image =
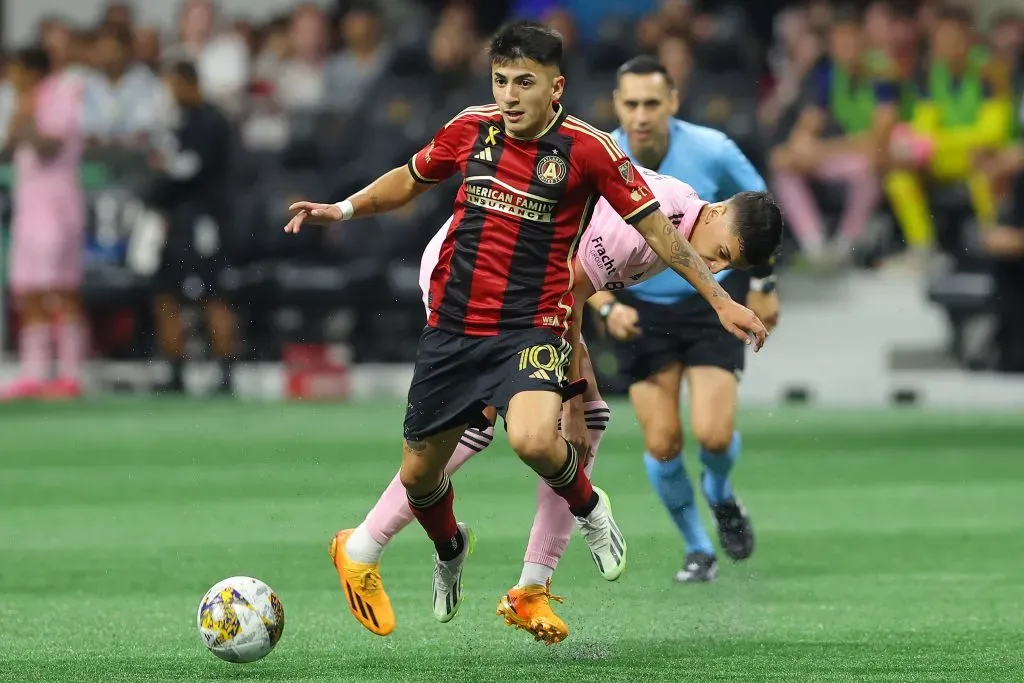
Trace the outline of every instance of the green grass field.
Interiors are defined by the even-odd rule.
[[[456,476],[457,514],[474,525],[479,540],[465,577],[466,601],[458,618],[447,626],[433,621],[430,610],[431,548],[418,527],[411,527],[385,554],[384,576],[400,620],[395,634],[385,640],[367,633],[348,613],[326,550],[333,531],[358,523],[397,467],[401,405],[323,406],[127,400],[78,405],[0,407],[0,680],[7,681],[591,681],[1023,681],[1024,417],[891,412],[846,414],[784,411],[743,413],[745,451],[735,480],[759,532],[756,555],[744,565],[726,564],[716,585],[678,586],[670,579],[682,560],[678,536],[650,490],[639,457],[638,430],[626,405],[618,404],[597,465],[595,480],[612,494],[618,520],[630,543],[630,570],[618,584],[603,583],[578,538],[571,544],[553,587],[568,600],[561,610],[572,630],[568,641],[548,649],[506,626],[493,614],[498,597],[517,579],[533,508],[534,479],[501,441]],[[257,576],[275,588],[284,603],[287,626],[277,649],[262,662],[237,666],[216,660],[200,644],[194,621],[199,599],[211,584],[235,573]]]

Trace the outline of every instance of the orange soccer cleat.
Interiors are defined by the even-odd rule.
[[[536,585],[513,588],[502,597],[497,608],[497,615],[504,617],[506,624],[529,632],[534,635],[535,639],[549,645],[560,642],[568,636],[568,627],[564,621],[554,613],[550,605],[550,601],[561,603],[563,599],[550,593],[550,579],[545,586]]]
[[[388,596],[383,587],[379,564],[367,564],[355,562],[349,559],[345,552],[345,545],[354,530],[348,529],[337,533],[330,542],[329,551],[340,579],[351,613],[366,628],[379,636],[387,636],[394,630],[396,623],[395,616]]]

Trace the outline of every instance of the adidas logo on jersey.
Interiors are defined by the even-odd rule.
[[[551,378],[548,372],[542,369],[539,369],[533,373],[529,375],[530,378],[535,379],[550,381]]]
[[[491,148],[487,147],[480,152],[474,155],[474,159],[482,160],[490,162],[493,162]]]

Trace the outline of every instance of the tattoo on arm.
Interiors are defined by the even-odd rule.
[[[370,205],[372,213],[380,213],[382,210],[380,206],[380,201],[377,192],[371,192],[369,198]]]
[[[711,298],[728,298],[728,294],[722,288],[708,268],[689,242],[681,238],[675,226],[660,211],[652,214],[657,217],[661,225],[661,232],[665,239],[670,252],[668,262],[672,265],[691,271],[700,283],[711,287]]]

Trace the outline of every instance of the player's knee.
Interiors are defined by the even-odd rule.
[[[719,421],[721,422],[701,425],[694,423],[693,428],[693,435],[704,450],[713,453],[724,453],[729,449],[733,436],[733,426],[731,421]]]
[[[543,429],[538,425],[509,423],[508,428],[508,434],[509,444],[522,461],[532,466],[537,463],[544,463],[552,460],[560,446],[560,441],[557,430]]]
[[[440,481],[441,474],[433,469],[428,458],[421,457],[420,442],[407,442],[399,474],[400,481],[407,490],[414,494],[423,493],[425,488],[428,491]]]
[[[676,459],[679,455],[682,445],[682,432],[678,427],[667,425],[648,429],[645,437],[648,453],[657,460],[666,462]]]
[[[404,461],[400,470],[399,478],[406,490],[413,495],[423,495],[433,490],[439,482],[439,477],[428,469],[424,463],[419,463]]]

